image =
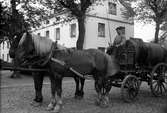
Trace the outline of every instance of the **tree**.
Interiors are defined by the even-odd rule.
[[[54,9],[55,7],[55,10],[59,9],[63,9],[64,8],[68,10],[72,16],[73,16],[77,19],[78,23],[78,29],[79,33],[77,43],[76,45],[77,49],[83,49],[84,40],[85,36],[85,22],[86,14],[89,10],[90,6],[92,6],[92,4],[94,4],[98,5],[98,2],[96,1],[102,1],[100,0],[57,0],[56,2],[52,0],[46,0],[46,4],[47,2],[53,9],[53,4],[55,4]],[[130,6],[128,2],[127,1],[129,0],[114,0],[116,1],[120,1],[121,5],[122,3],[129,11]],[[106,0],[102,0],[104,1]],[[132,11],[131,9],[130,11]],[[129,12],[128,10],[127,12]]]
[[[32,0],[11,0],[12,8],[12,20],[16,20],[17,15],[19,14],[23,14],[23,13],[20,12],[24,12],[24,17],[24,19],[18,19],[20,20],[24,20],[21,22],[26,22],[33,27],[40,26],[42,21],[49,19],[54,16],[55,11],[59,12],[60,10],[64,10],[64,9],[68,10],[70,14],[68,16],[70,17],[69,20],[74,18],[72,17],[75,17],[78,21],[78,28],[79,34],[76,46],[78,50],[79,49],[83,49],[84,40],[85,36],[85,22],[86,14],[89,10],[90,6],[95,3],[96,5],[98,4],[97,1],[102,1],[100,0],[55,0]],[[126,12],[128,12],[133,11],[128,9],[129,8],[130,8],[129,4],[129,0],[114,0],[116,1],[120,1],[120,3],[124,5],[129,11]],[[20,6],[21,11],[16,10],[17,5],[18,6]],[[14,22],[11,26],[16,26]],[[106,0],[102,0],[104,1]],[[54,13],[53,11],[54,9]],[[16,30],[15,28],[14,30]]]
[[[161,27],[162,33],[162,35],[160,37],[160,41],[165,41],[167,38],[167,20],[166,20]]]
[[[135,8],[134,9],[134,10],[136,14],[135,16],[137,20],[141,20],[145,22],[155,22],[155,31],[154,42],[157,43],[158,43],[159,33],[161,25],[166,21],[167,21],[167,0],[139,0],[135,2],[137,3],[137,4]]]
[[[35,27],[40,26],[42,21],[48,19],[50,14],[45,6],[45,9],[43,5],[43,7],[37,7],[37,3],[36,5],[37,1],[39,6],[40,5],[39,0],[10,0],[11,7],[7,6],[3,6],[1,1],[1,7],[0,5],[1,13],[0,11],[1,17],[1,25],[0,32],[2,32],[1,34],[1,38],[4,38],[2,37],[7,36],[9,39],[9,41],[12,41],[13,36],[18,33],[25,31],[27,31],[31,29],[31,27]],[[4,0],[3,2],[5,2]]]
[[[27,22],[25,22],[23,14],[16,9],[16,0],[11,0],[11,8],[2,5],[2,1],[0,7],[1,10],[0,11],[1,16],[0,17],[1,22],[0,20],[0,27],[1,25],[0,29],[1,35],[0,34],[1,40],[5,40],[3,39],[5,36],[8,37],[9,41],[13,41],[11,40],[16,33],[19,33],[25,30],[26,28],[28,31],[29,27],[29,26]]]
[[[8,12],[7,7],[3,6],[1,1],[0,4],[0,43],[4,40],[4,36],[6,36],[8,34],[7,29],[7,27],[5,27],[9,24],[8,23],[10,17]]]

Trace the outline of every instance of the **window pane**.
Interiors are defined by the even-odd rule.
[[[7,61],[9,61],[9,54],[7,54]]]
[[[105,37],[105,24],[103,23],[98,23],[98,36],[101,37]]]
[[[108,4],[109,10],[109,14],[111,14],[116,15],[117,11],[116,4],[114,3],[109,2]]]
[[[2,54],[2,58],[4,61],[4,54]]]
[[[46,31],[46,37],[49,38],[49,31]]]
[[[71,37],[76,37],[76,24],[71,24],[71,28],[69,29],[71,29],[70,34]]]
[[[60,40],[60,28],[56,28],[56,40]]]

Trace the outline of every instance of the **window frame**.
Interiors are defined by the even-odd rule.
[[[46,38],[50,38],[50,31],[48,30],[46,30],[45,34]],[[47,37],[47,35],[48,35],[48,36]]]
[[[76,26],[76,23],[70,24],[70,36],[71,38],[75,38],[77,34],[77,31],[76,28],[77,26]],[[75,26],[75,27],[74,27]],[[75,28],[75,29],[74,29]]]
[[[112,15],[117,15],[117,4],[112,2],[108,2],[108,13]],[[112,7],[110,5],[114,6],[114,8],[110,8]]]
[[[98,26],[98,37],[103,37],[104,38],[106,34],[104,33],[106,32],[105,29],[105,23],[100,23],[99,21]]]
[[[58,40],[60,40],[60,27],[56,27],[58,28],[55,28],[55,38],[56,42]],[[58,34],[59,34],[59,35],[58,36]]]

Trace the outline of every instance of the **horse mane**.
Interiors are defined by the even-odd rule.
[[[32,42],[33,41],[36,52],[38,55],[43,56],[50,52],[52,47],[53,42],[54,43],[51,39],[44,37],[43,37],[33,34],[31,35],[30,33],[29,36],[30,34],[32,38]]]

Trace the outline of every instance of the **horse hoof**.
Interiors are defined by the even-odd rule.
[[[62,108],[62,105],[56,105],[52,111],[50,112],[55,113],[60,113]]]
[[[102,108],[107,108],[109,106],[108,103],[104,102],[101,102],[99,106]]]
[[[109,106],[109,101],[107,99],[103,99],[105,100],[100,101],[100,107],[105,108]]]
[[[95,105],[100,106],[101,101],[102,100],[98,99],[95,101]]]
[[[36,102],[34,101],[29,104],[35,107],[38,107],[42,105],[42,103],[40,102]]]
[[[50,111],[54,109],[54,106],[51,102],[46,109],[48,111]]]

